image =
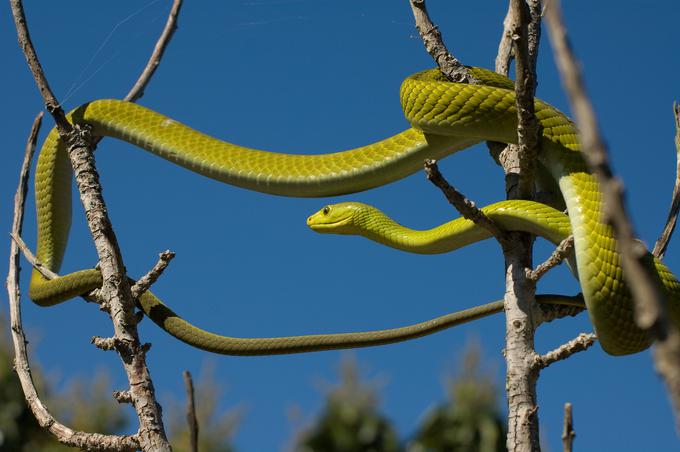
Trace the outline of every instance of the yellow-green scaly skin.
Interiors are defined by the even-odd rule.
[[[457,84],[443,81],[436,71],[426,71],[408,78],[402,85],[401,98],[404,111],[413,128],[377,143],[353,150],[312,156],[281,154],[255,150],[220,141],[138,105],[114,100],[99,100],[80,107],[69,115],[74,122],[91,125],[94,136],[111,136],[127,141],[203,175],[240,187],[285,196],[312,197],[332,196],[365,190],[388,183],[420,170],[425,158],[440,158],[483,140],[514,142],[516,122],[515,103],[512,82],[488,71],[472,68],[473,74],[483,85]],[[600,193],[594,177],[589,174],[580,153],[573,124],[559,111],[537,99],[536,114],[543,128],[541,163],[558,182],[569,211],[580,281],[590,316],[603,348],[611,354],[633,353],[648,347],[649,339],[634,323],[630,295],[625,285],[611,229],[600,221],[602,206]],[[262,339],[229,338],[208,333],[192,326],[173,313],[148,291],[140,300],[141,307],[152,320],[181,340],[203,349],[226,354],[263,354],[286,353],[393,342],[407,332],[400,329],[390,330],[386,340],[383,332]],[[70,165],[64,148],[53,129],[41,150],[36,173],[36,199],[38,223],[37,257],[50,269],[58,271],[66,245],[70,223]],[[52,305],[89,291],[101,285],[101,278],[96,270],[83,270],[49,282],[35,271],[31,281],[31,299],[42,305]],[[680,284],[662,263],[654,263],[669,294],[671,316],[677,323],[680,319]],[[494,308],[483,312],[468,309],[467,316],[487,315]]]

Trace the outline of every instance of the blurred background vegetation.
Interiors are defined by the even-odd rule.
[[[472,345],[467,348],[457,374],[448,378],[448,398],[424,413],[414,432],[400,435],[386,414],[381,412],[377,384],[361,379],[356,362],[352,359],[344,359],[340,367],[339,382],[326,388],[325,404],[306,426],[299,428],[288,447],[295,452],[427,452],[459,451],[492,452],[505,450],[505,419],[499,406],[498,391],[491,371],[482,369],[479,346]],[[42,398],[58,419],[73,428],[90,432],[123,433],[134,431],[133,414],[129,407],[117,403],[111,396],[112,390],[108,374],[99,371],[91,378],[76,377],[61,386],[47,378],[38,365],[33,363],[33,375]],[[58,452],[74,450],[59,444],[39,426],[26,406],[18,379],[12,368],[13,354],[4,318],[0,319],[0,451],[23,452],[35,451]],[[244,411],[237,407],[224,412],[219,411],[220,401],[224,395],[224,388],[215,379],[211,368],[208,364],[201,371],[194,385],[199,434],[199,452],[233,452],[232,440]],[[191,451],[185,400],[172,399],[163,402],[165,421],[171,443],[176,451]]]

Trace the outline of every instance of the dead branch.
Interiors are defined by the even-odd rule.
[[[508,2],[508,11],[503,22],[503,29],[495,62],[495,71],[500,74],[507,76],[509,76],[510,68],[510,64],[514,58],[512,29],[513,25],[516,20],[514,14],[515,10],[510,2]]]
[[[63,444],[83,449],[121,451],[130,451],[137,450],[139,446],[136,435],[126,436],[104,435],[73,430],[58,421],[49,411],[39,397],[32,377],[21,316],[19,280],[20,269],[19,246],[17,242],[12,240],[10,246],[10,255],[9,270],[6,284],[8,293],[11,323],[11,331],[15,353],[14,367],[16,371],[29,407],[41,427],[45,428]],[[42,117],[41,112],[34,121],[26,148],[24,159],[20,173],[19,182],[14,201],[14,211],[12,227],[12,234],[17,237],[21,234],[30,163],[35,149],[36,140]]]
[[[675,138],[676,156],[676,177],[672,196],[672,200],[665,226],[659,238],[656,242],[652,254],[661,260],[664,256],[669,242],[675,228],[679,209],[680,209],[680,105],[674,102],[673,107],[676,130]]]
[[[194,387],[192,377],[190,371],[184,371],[183,374],[187,395],[187,421],[189,425],[191,452],[198,452],[198,441],[199,427],[196,414]]]
[[[533,199],[534,176],[536,157],[539,144],[539,124],[535,116],[534,99],[537,80],[536,71],[536,62],[540,25],[540,17],[533,22],[528,0],[511,0],[511,9],[514,20],[510,21],[510,33],[514,46],[516,69],[515,89],[518,121],[517,130],[517,144],[518,160],[521,166],[521,170],[517,176],[517,195],[519,199]],[[529,51],[530,42],[533,50]],[[530,28],[535,34],[530,34]],[[540,6],[536,0],[535,5]]]
[[[448,182],[441,174],[435,160],[427,159],[424,164],[425,171],[427,179],[440,189],[448,200],[461,214],[465,218],[486,229],[500,242],[507,241],[507,233],[503,230],[491,219],[487,216],[470,200],[448,183]]]
[[[506,345],[508,416],[508,434],[506,444],[508,449],[514,451],[540,451],[538,431],[538,408],[536,390],[538,370],[531,366],[527,357],[534,355],[534,334],[541,318],[535,318],[535,284],[527,278],[527,270],[532,268],[533,239],[529,234],[511,233],[511,246],[503,247],[506,269],[505,311],[506,315]],[[506,192],[508,199],[532,199],[533,195],[536,148],[538,141],[538,125],[534,115],[534,96],[536,81],[535,66],[538,50],[540,23],[540,13],[536,15],[536,9],[541,9],[538,0],[511,0],[503,36],[511,36],[516,64],[516,74],[515,89],[518,119],[517,135],[518,139],[517,146],[507,146],[498,158],[505,172]],[[506,63],[500,61],[503,55],[498,55],[496,71],[507,70]],[[503,49],[503,37],[499,49]]]
[[[140,295],[149,289],[161,275],[175,256],[175,254],[169,250],[167,250],[159,254],[159,259],[152,269],[145,275],[141,278],[131,287],[131,291],[133,298],[137,299]]]
[[[159,65],[169,42],[177,29],[177,20],[182,4],[182,0],[174,0],[167,20],[163,30],[145,67],[137,81],[125,97],[124,100],[132,102],[135,102],[144,95],[144,91]]]
[[[538,370],[543,369],[554,363],[568,358],[572,355],[579,352],[584,351],[594,344],[597,338],[594,333],[582,333],[574,339],[549,352],[544,355],[534,355],[534,362],[531,364]]]
[[[613,174],[608,161],[607,150],[599,131],[592,105],[587,95],[578,64],[569,43],[561,15],[559,0],[552,0],[546,12],[555,57],[579,130],[584,156],[591,170],[596,176],[602,190],[606,216],[614,231],[628,286],[632,292],[635,306],[635,319],[639,327],[648,331],[656,340],[654,351],[656,369],[664,378],[675,412],[676,424],[680,427],[680,334],[676,326],[668,321],[666,309],[666,295],[660,284],[658,276],[649,265],[649,254],[642,243],[636,239],[625,209],[623,185]]]
[[[424,0],[409,0],[415,20],[415,24],[427,51],[435,61],[441,71],[450,81],[474,84],[478,82],[460,62],[448,52],[438,27],[433,24],[428,14]]]
[[[544,262],[538,265],[533,271],[527,269],[527,278],[535,283],[551,269],[561,263],[569,254],[572,251],[574,243],[574,238],[571,234],[570,236],[564,239],[553,252],[549,258]]]
[[[20,236],[10,232],[10,236],[17,245],[26,259],[32,266],[35,269],[41,273],[41,275],[47,279],[53,279],[59,277],[59,275],[48,268],[40,261],[37,258],[32,252],[28,246],[23,240]]]
[[[575,438],[576,434],[573,427],[572,407],[572,403],[565,403],[564,412],[564,422],[562,435],[563,447],[563,452],[572,452],[573,448],[573,442]]]
[[[99,258],[99,266],[104,281],[100,293],[114,326],[114,341],[128,378],[133,405],[137,411],[140,427],[137,437],[139,445],[143,450],[165,451],[171,450],[164,431],[160,406],[155,399],[153,384],[145,361],[145,353],[148,347],[140,344],[134,313],[134,304],[117,241],[110,222],[102,195],[92,151],[93,143],[86,129],[69,124],[47,81],[31,41],[21,0],[10,0],[20,45],[48,110],[54,117],[60,137],[66,144],[82,202],[85,208],[87,220]],[[153,66],[157,66],[166,43],[173,31],[169,31],[161,36],[161,44],[157,46],[158,53]],[[139,96],[153,73],[153,67],[146,75],[142,75],[139,89],[132,91],[133,96]],[[180,5],[176,2],[171,12],[169,23],[173,24]],[[150,61],[154,63],[153,55]]]

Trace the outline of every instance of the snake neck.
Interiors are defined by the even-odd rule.
[[[421,254],[436,254],[449,252],[491,237],[490,233],[484,228],[477,226],[473,221],[463,218],[459,218],[427,230],[415,230],[401,225],[376,208],[364,205],[359,213],[355,214],[351,225],[346,227],[342,233],[358,235],[399,250]],[[502,228],[509,231],[523,231],[537,235],[557,244],[571,233],[568,216],[546,205],[529,201],[514,200],[496,203],[481,209],[484,213]],[[326,231],[336,233],[337,231]]]

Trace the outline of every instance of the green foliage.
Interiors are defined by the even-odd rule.
[[[199,427],[198,448],[199,452],[230,452],[234,450],[230,443],[241,416],[241,410],[233,409],[223,413],[219,413],[219,403],[224,391],[222,385],[214,379],[214,367],[210,365],[204,365],[198,379],[194,381],[194,392],[196,412]],[[170,443],[176,451],[190,451],[190,433],[187,418],[185,401],[170,400],[168,404],[169,409],[165,411]]]
[[[466,353],[460,375],[450,381],[449,401],[439,406],[429,413],[407,449],[410,452],[498,452],[505,451],[506,422],[498,407],[497,388],[490,373],[481,372],[479,364],[480,356],[478,347],[470,347]]]
[[[329,393],[326,400],[326,406],[314,426],[308,431],[301,434],[295,449],[300,452],[391,452],[399,450],[399,443],[397,434],[387,418],[378,413],[377,407],[378,403],[375,389],[369,385],[362,384],[359,380],[358,372],[354,361],[348,360],[343,363],[341,373],[341,383]]]

